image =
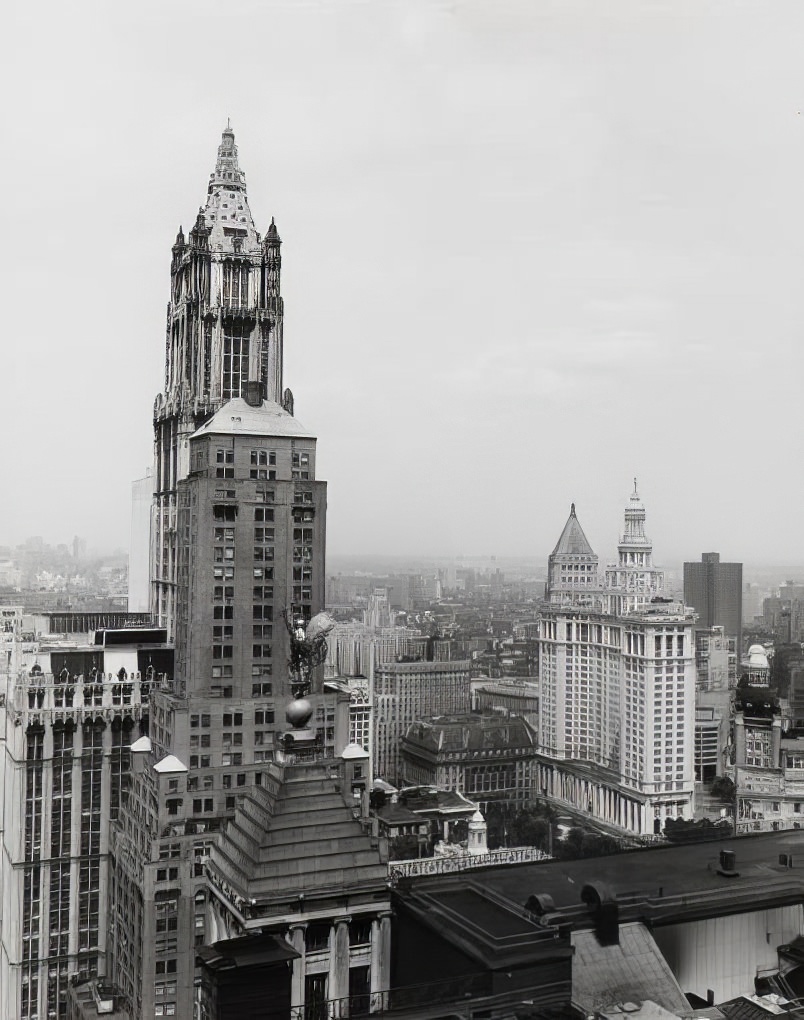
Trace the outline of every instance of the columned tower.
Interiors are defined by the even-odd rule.
[[[605,585],[608,595],[608,611],[617,615],[639,612],[647,608],[654,597],[661,596],[664,588],[664,573],[652,565],[652,543],[645,533],[645,508],[638,494],[636,478],[634,480],[634,489],[625,508],[624,527],[618,546],[618,563],[607,567],[605,575]]]
[[[155,459],[151,559],[151,610],[173,639],[175,626],[177,483],[189,475],[189,437],[229,399],[241,397],[247,383],[258,383],[262,397],[292,410],[292,395],[283,389],[283,303],[280,291],[281,242],[273,219],[264,238],[257,232],[248,203],[244,173],[239,166],[233,130],[227,125],[220,142],[215,168],[210,178],[205,206],[200,209],[187,238],[180,226],[172,251],[170,300],[167,307],[165,391],[156,398],[154,406]]]

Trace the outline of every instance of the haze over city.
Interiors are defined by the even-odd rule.
[[[4,271],[9,296],[3,398],[7,474],[20,498],[3,502],[0,535],[9,544],[38,533],[54,544],[84,533],[97,547],[127,545],[131,483],[153,461],[149,411],[162,385],[169,254],[179,223],[189,230],[205,192],[221,130],[232,119],[258,230],[275,218],[283,244],[286,382],[294,391],[298,418],[320,437],[318,471],[329,480],[328,549],[334,555],[389,553],[547,556],[574,501],[590,542],[605,560],[613,551],[633,476],[638,476],[659,563],[691,559],[710,547],[748,563],[800,563],[800,370],[804,121],[804,72],[800,58],[802,6],[710,3],[249,3],[238,0],[225,6],[208,2],[20,7],[15,13],[5,70],[15,98],[5,175],[8,235]]]

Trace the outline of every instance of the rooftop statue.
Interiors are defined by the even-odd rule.
[[[311,692],[313,669],[325,661],[328,649],[326,637],[335,626],[335,620],[325,612],[319,613],[306,623],[302,616],[294,616],[286,610],[283,615],[290,637],[290,650],[289,669],[292,694],[294,698],[300,698]]]

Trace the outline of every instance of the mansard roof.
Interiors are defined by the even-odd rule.
[[[270,400],[264,400],[259,406],[252,406],[240,396],[227,402],[203,425],[190,437],[194,439],[209,435],[231,435],[304,438],[315,439],[314,435],[306,430],[303,425],[279,404]]]
[[[570,515],[565,525],[557,544],[552,552],[551,557],[564,556],[597,558],[588,541],[576,515],[574,502],[572,503]]]

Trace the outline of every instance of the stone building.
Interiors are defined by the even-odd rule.
[[[483,712],[490,711],[503,714],[522,716],[534,729],[538,729],[539,701],[539,692],[538,677],[527,679],[505,679],[485,681],[472,681],[472,694],[473,710]]]
[[[605,590],[596,592],[591,578],[597,559],[580,528],[573,509],[551,559],[548,598],[539,618],[539,735],[537,793],[627,831],[644,834],[662,831],[666,818],[692,817],[694,789],[695,679],[694,612],[660,596],[663,575],[652,566],[652,546],[644,531],[645,509],[635,489],[626,508],[618,564],[607,571]]]
[[[695,632],[697,681],[696,685],[698,692],[723,692],[729,690],[730,668],[730,643],[722,626],[713,626],[705,629],[697,627]]]
[[[535,768],[536,732],[524,718],[485,713],[480,714],[449,715],[413,722],[402,739],[400,749],[403,775],[406,783],[413,785],[432,785],[440,788],[460,791],[485,810],[491,802],[510,804],[520,808],[533,799]]]
[[[630,831],[643,834],[661,831],[666,818],[691,817],[694,791],[693,762],[695,679],[693,640],[693,615],[677,604],[658,604],[654,609],[620,618],[572,607],[546,607],[540,621],[540,710],[537,790],[543,795]]]

